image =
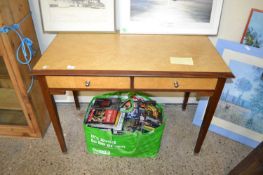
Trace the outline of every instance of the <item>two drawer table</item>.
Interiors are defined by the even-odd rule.
[[[54,94],[64,92],[67,90],[78,91],[117,91],[121,90],[144,91],[185,92],[185,98],[183,108],[185,109],[190,92],[196,92],[209,97],[209,101],[196,143],[194,151],[196,153],[200,152],[201,147],[205,138],[227,78],[232,78],[234,77],[231,71],[226,65],[207,37],[203,36],[186,36],[164,35],[131,35],[109,34],[88,34],[84,33],[76,34],[67,34],[58,34],[52,43],[42,57],[33,68],[33,75],[35,75],[40,83],[42,91],[62,152],[66,152],[67,149],[62,129],[53,96]],[[175,64],[171,61],[171,57],[191,57],[194,65]]]

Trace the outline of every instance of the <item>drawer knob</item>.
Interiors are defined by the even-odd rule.
[[[85,86],[88,87],[90,86],[90,81],[88,80],[86,81],[85,82]]]
[[[179,85],[178,81],[175,81],[174,83],[174,87],[177,88],[179,87]]]

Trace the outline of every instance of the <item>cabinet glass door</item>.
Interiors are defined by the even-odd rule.
[[[21,106],[17,97],[11,81],[6,67],[4,62],[3,57],[0,56],[0,125],[27,125],[27,122],[24,116]]]

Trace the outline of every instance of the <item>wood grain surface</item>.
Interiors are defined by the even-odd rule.
[[[140,78],[135,77],[134,84],[135,82],[134,87],[136,89],[150,89],[163,90],[167,89],[174,90],[214,90],[217,82],[217,79],[209,78],[156,78],[142,77],[138,77]],[[178,85],[178,87],[175,87],[175,83],[179,84]]]
[[[129,89],[130,87],[130,78],[128,77],[97,77],[79,76],[47,76],[46,79],[49,88],[66,88],[70,89],[74,88],[79,89]],[[85,84],[86,80],[90,82],[90,86],[89,84],[88,88]]]
[[[53,71],[55,76],[60,71],[65,71],[74,75],[74,72],[83,71],[83,74],[88,73],[91,71],[104,71],[113,72],[116,76],[119,71],[121,75],[126,72],[129,74],[140,74],[144,75],[153,72],[163,72],[171,75],[179,72],[183,75],[184,74],[195,73],[198,77],[198,74],[218,74],[217,76],[233,77],[231,72],[222,59],[212,44],[206,36],[187,36],[165,35],[130,35],[108,34],[85,34],[87,33],[75,34],[66,33],[62,34],[58,34],[55,39],[34,68],[34,74],[40,73],[45,75],[45,73]],[[178,65],[170,63],[170,57],[192,57],[193,59],[194,65]]]

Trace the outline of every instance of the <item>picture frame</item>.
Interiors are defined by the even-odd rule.
[[[229,101],[227,103],[221,98],[226,98],[224,92],[226,92],[227,84],[232,84],[236,82],[241,78],[240,73],[236,73],[236,80],[228,81],[227,82],[223,91],[219,104],[212,121],[209,130],[218,134],[239,142],[248,146],[255,148],[263,139],[263,132],[258,132],[248,127],[243,124],[237,124],[238,122],[242,123],[238,120],[234,122],[230,121],[227,119],[220,117],[220,113],[223,117],[223,115],[230,116],[229,111],[222,113],[218,108],[225,109],[219,106],[224,104],[226,108]],[[237,69],[239,70],[233,70],[234,75],[236,71],[242,72],[242,67],[247,66],[248,68],[255,67],[261,67],[257,70],[263,71],[263,50],[253,47],[225,40],[218,40],[217,45],[217,49],[224,59],[225,62],[231,66],[231,62],[237,64],[242,65],[236,68],[233,65],[232,68]],[[201,125],[208,102],[208,98],[202,98],[199,102],[197,108],[193,121],[193,124],[199,126]],[[247,107],[245,113],[243,110],[244,116],[251,116],[247,112]],[[253,84],[253,88],[257,88],[257,86]],[[243,122],[247,122],[249,125],[249,119]],[[241,112],[242,111],[239,104],[238,106]],[[252,73],[246,73],[250,76]],[[232,106],[228,106],[228,108],[232,108]],[[234,92],[237,93],[242,94],[239,92]],[[221,100],[222,100],[222,104],[220,104]]]
[[[120,33],[125,34],[169,34],[210,35],[216,35],[218,31],[220,20],[223,0],[204,0],[196,2],[194,1],[186,1],[164,0],[165,1],[151,0],[147,1],[143,0],[122,0],[119,2],[120,14]],[[173,10],[177,8],[181,10]]]
[[[43,30],[46,32],[71,32],[75,31],[80,32],[115,32],[115,0],[40,0],[40,7],[42,16]]]
[[[263,10],[256,9],[252,8],[250,12],[249,18],[246,25],[243,35],[241,39],[240,43],[251,46],[259,48],[263,48]]]

